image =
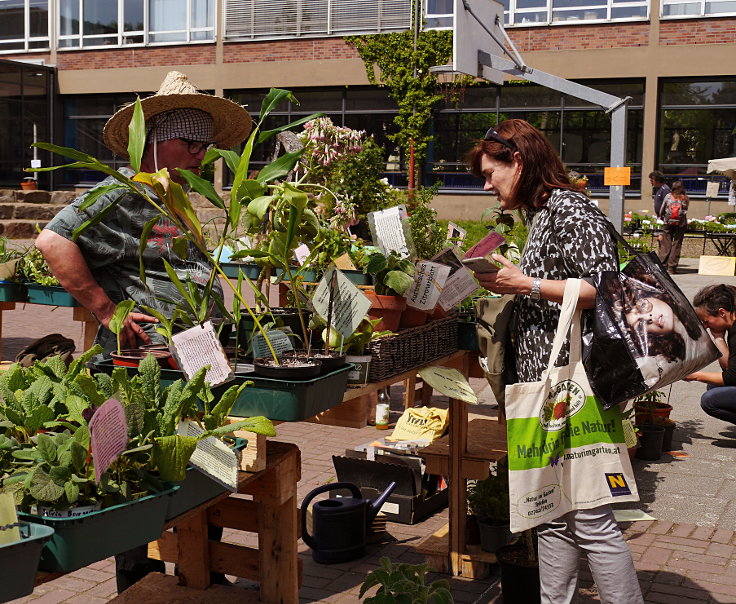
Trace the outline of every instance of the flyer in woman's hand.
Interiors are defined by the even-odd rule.
[[[467,267],[476,272],[496,272],[500,267],[492,258],[492,254],[497,253],[500,247],[508,242],[499,232],[492,231],[466,252],[461,261]]]

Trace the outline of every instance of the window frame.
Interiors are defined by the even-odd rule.
[[[30,23],[31,19],[30,10],[30,4],[31,0],[23,0],[23,9],[24,13],[23,24],[23,35],[24,36],[0,41],[0,54],[9,54],[22,52],[26,53],[41,52],[48,52],[51,47],[51,38],[50,36],[52,21],[51,11],[49,5],[55,0],[41,0],[46,4],[47,26],[47,36],[34,36],[30,35]],[[22,48],[2,48],[6,44],[12,44],[17,43],[22,44]],[[45,46],[35,47],[31,47],[31,43],[41,43],[46,42]]]

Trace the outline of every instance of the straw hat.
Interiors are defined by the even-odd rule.
[[[190,108],[203,110],[212,116],[214,123],[214,142],[219,148],[229,149],[246,139],[251,130],[252,120],[248,112],[241,106],[231,100],[199,92],[186,75],[176,71],[171,71],[166,76],[158,92],[151,96],[141,100],[141,104],[146,122],[156,115],[173,109]],[[129,125],[134,111],[134,104],[130,103],[118,111],[108,120],[103,131],[104,144],[117,155],[124,157],[128,156]]]

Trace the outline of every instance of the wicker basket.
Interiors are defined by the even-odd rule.
[[[453,316],[431,322],[419,327],[403,329],[395,335],[379,338],[370,342],[366,348],[366,352],[370,352],[372,357],[369,370],[368,382],[376,382],[384,380],[452,353],[458,350],[458,330],[457,319]]]

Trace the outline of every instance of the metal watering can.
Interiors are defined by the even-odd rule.
[[[396,482],[391,482],[382,494],[373,502],[363,498],[359,489],[356,485],[346,482],[338,482],[318,487],[310,492],[302,502],[301,513],[302,539],[312,550],[312,555],[315,562],[327,564],[349,561],[365,555],[365,547],[370,525],[381,508],[396,486]],[[307,531],[307,515],[308,505],[316,495],[337,489],[348,489],[353,496],[318,501],[312,507],[312,536]]]

